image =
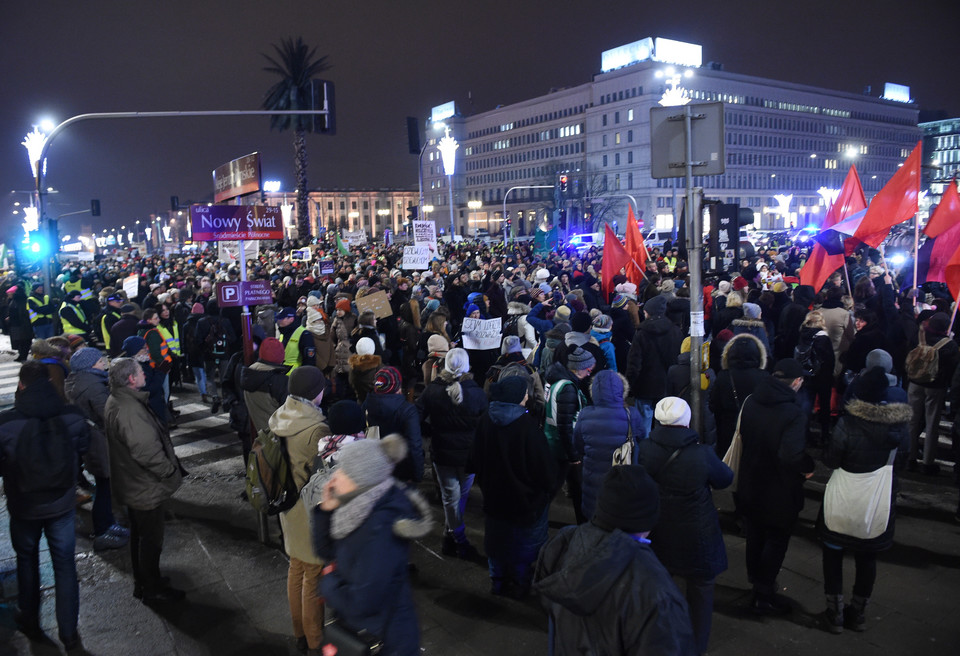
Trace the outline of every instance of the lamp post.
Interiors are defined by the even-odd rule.
[[[450,136],[450,128],[445,126],[445,135],[438,143],[437,147],[441,155],[444,172],[448,179],[448,186],[450,210],[450,237],[452,243],[455,232],[453,198],[453,177],[455,170],[455,159],[456,151],[459,147],[458,143],[454,138]]]

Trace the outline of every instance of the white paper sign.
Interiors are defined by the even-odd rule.
[[[433,255],[437,254],[438,250],[437,246],[436,225],[434,221],[416,220],[412,221],[414,238],[414,244],[418,246],[424,246],[428,248]]]
[[[425,246],[404,246],[402,269],[419,270],[424,270],[429,268],[429,263],[431,259],[431,251]]]
[[[364,230],[357,231],[344,231],[342,239],[349,247],[366,245],[367,241],[367,236]]]
[[[463,348],[476,350],[499,349],[501,344],[501,319],[497,318],[488,320],[465,318],[462,325]]]
[[[218,257],[219,261],[229,265],[236,264],[240,261],[239,241],[235,240],[216,241],[218,249]],[[258,258],[260,245],[259,240],[244,240],[244,246],[245,256],[242,261]]]
[[[123,279],[123,291],[126,293],[128,300],[133,300],[137,298],[139,289],[138,282],[138,275],[132,275]]]

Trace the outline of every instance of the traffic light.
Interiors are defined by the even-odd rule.
[[[407,207],[407,220],[412,221],[417,220],[418,217],[419,207],[415,205]]]
[[[101,215],[101,210],[100,203],[99,199],[91,199],[91,215],[96,217]]]
[[[558,221],[560,229],[566,229],[566,225],[567,213],[566,209],[560,208],[559,213]]]
[[[178,212],[180,208],[179,196],[173,195],[170,198],[170,206],[172,212]]]
[[[566,193],[568,186],[568,177],[566,174],[562,174],[559,179],[560,189],[561,193]]]

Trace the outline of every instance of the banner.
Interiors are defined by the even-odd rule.
[[[392,310],[387,293],[383,291],[380,291],[375,293],[366,295],[355,300],[358,312],[362,313],[366,310],[372,310],[378,320],[392,315]]]
[[[403,260],[402,269],[419,270],[424,270],[429,268],[429,263],[431,259],[431,252],[426,246],[405,246],[403,252]]]
[[[356,246],[365,246],[367,242],[367,236],[364,230],[357,231],[343,231],[343,240],[349,247]]]
[[[436,225],[434,221],[418,220],[413,220],[412,224],[415,246],[424,246],[428,248],[433,255],[438,253],[436,229]]]
[[[497,318],[488,320],[465,318],[462,325],[463,348],[467,349],[478,350],[499,349],[501,344],[501,319]]]

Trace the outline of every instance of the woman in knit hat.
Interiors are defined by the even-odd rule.
[[[433,334],[428,337],[426,343],[427,357],[421,368],[424,384],[429,385],[438,375],[443,368],[445,358],[450,349],[448,340],[441,335],[437,334]]]
[[[314,512],[313,531],[321,555],[327,562],[320,585],[320,593],[337,618],[352,629],[365,631],[383,641],[383,654],[418,654],[420,650],[418,624],[408,572],[409,541],[425,537],[432,528],[430,505],[417,492],[401,487],[391,474],[396,464],[405,459],[407,442],[398,435],[389,435],[382,440],[361,440],[347,444],[340,450],[338,464],[323,488],[320,504]]]
[[[339,399],[349,398],[352,394],[348,378],[350,368],[349,359],[352,352],[351,347],[351,334],[357,326],[357,317],[351,313],[351,302],[345,298],[341,298],[336,301],[335,308],[335,317],[332,323],[332,328],[334,343],[334,365],[331,373],[334,379],[334,394]]]
[[[432,461],[439,483],[444,512],[445,530],[441,549],[443,554],[470,560],[477,559],[477,551],[468,541],[465,533],[464,510],[475,475],[466,473],[466,465],[472,447],[478,419],[487,407],[487,397],[469,372],[469,357],[465,350],[457,348],[450,351],[445,355],[443,367],[436,379],[427,385],[416,405],[422,422],[431,438]]]
[[[368,426],[377,426],[381,436],[396,433],[400,434],[407,442],[407,456],[397,467],[394,475],[398,480],[416,483],[423,479],[424,457],[421,435],[420,419],[415,406],[402,395],[402,377],[396,367],[386,366],[377,371],[374,378],[373,393],[368,395],[362,405]]]

